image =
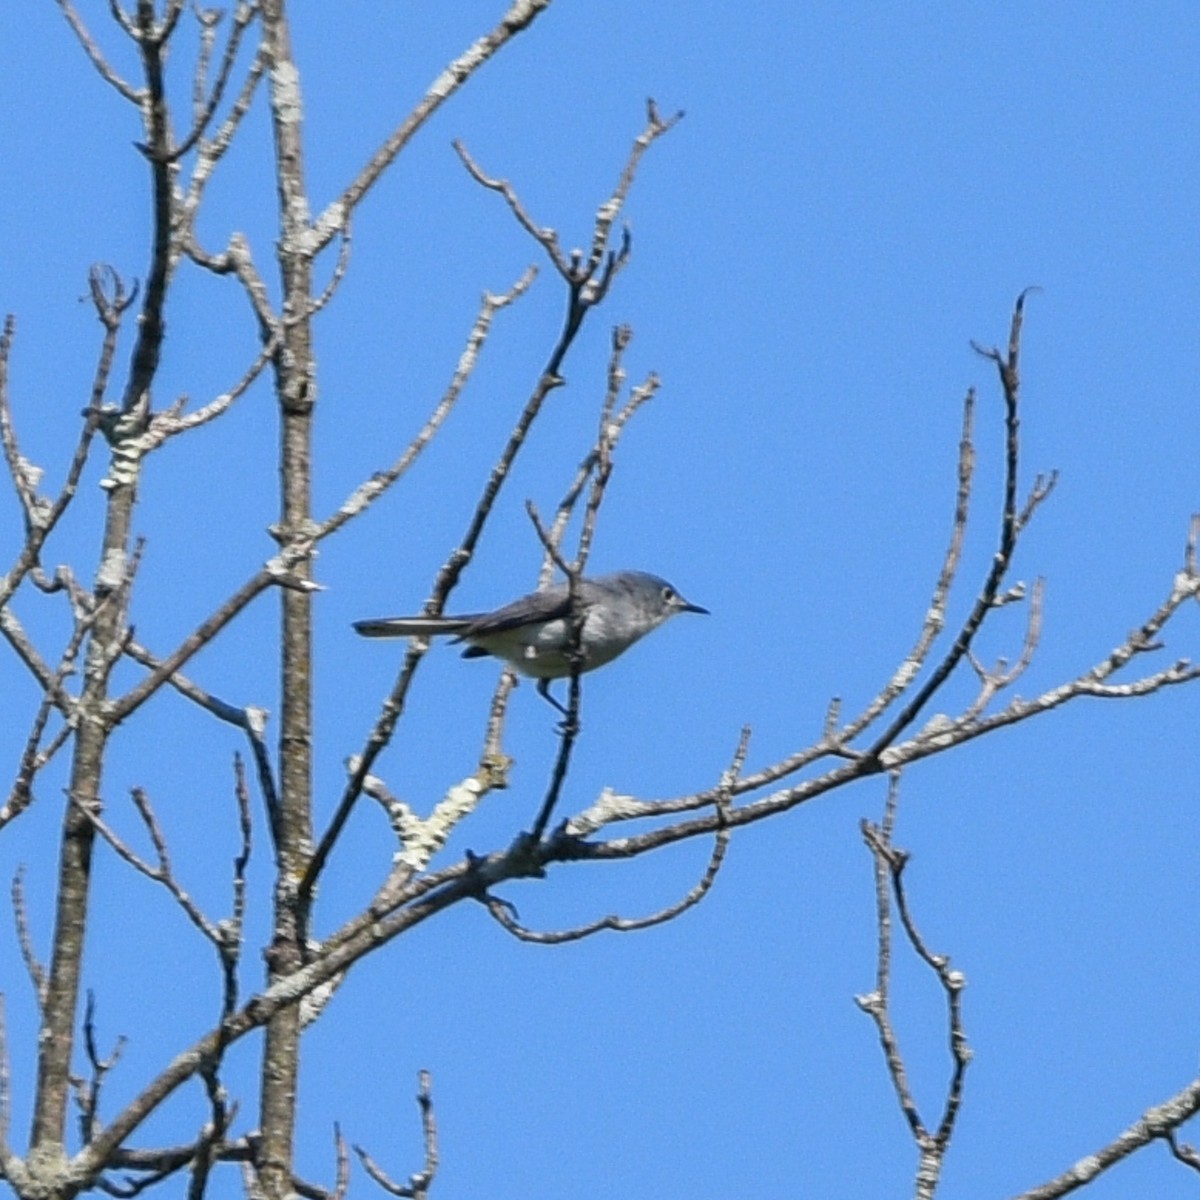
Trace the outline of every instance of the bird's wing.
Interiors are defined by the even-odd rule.
[[[539,624],[567,617],[570,613],[570,598],[566,584],[556,584],[548,588],[525,596],[493,612],[479,615],[459,630],[460,640],[467,640],[499,634],[531,624]]]
[[[463,616],[451,617],[418,616],[371,619],[355,622],[353,627],[362,637],[389,638],[411,636],[433,636],[459,633],[479,619],[478,613]]]

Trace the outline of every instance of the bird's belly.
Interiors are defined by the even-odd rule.
[[[530,677],[542,679],[555,679],[569,676],[571,669],[570,659],[562,649],[569,635],[566,621],[551,621],[537,628],[525,628],[478,640],[478,644],[490,653],[507,661],[519,672]],[[585,627],[583,639],[587,647],[580,669],[584,673],[609,663],[627,648],[628,640],[611,636],[602,623],[591,621]]]

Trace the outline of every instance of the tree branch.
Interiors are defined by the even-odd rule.
[[[35,507],[37,520],[27,528],[25,543],[14,565],[0,581],[0,611],[28,573],[37,568],[41,549],[75,495],[94,435],[100,424],[104,399],[123,314],[136,301],[137,287],[127,293],[120,278],[109,268],[93,267],[89,273],[89,287],[94,307],[106,331],[93,379],[90,402],[84,413],[83,427],[62,488],[52,505],[38,497]],[[0,420],[16,447],[9,399],[6,354],[0,358]]]
[[[995,363],[1003,389],[1006,413],[1006,449],[1004,499],[999,544],[987,577],[971,611],[949,652],[909,703],[872,746],[869,753],[876,758],[910,725],[968,652],[975,636],[994,604],[1011,562],[1020,529],[1017,508],[1019,453],[1019,355],[1025,302],[1031,288],[1019,294],[1013,313],[1007,355],[1001,355],[1000,350],[975,349]]]
[[[1110,1143],[1081,1159],[1071,1168],[1047,1183],[1020,1194],[1015,1200],[1054,1200],[1088,1184],[1117,1163],[1155,1139],[1168,1140],[1182,1124],[1200,1112],[1200,1079],[1196,1079],[1162,1104],[1146,1110],[1140,1118]]]
[[[340,232],[356,207],[413,136],[442,104],[510,40],[532,24],[540,14],[550,6],[553,0],[514,0],[495,29],[479,39],[445,69],[429,87],[421,101],[380,147],[338,199],[328,206],[313,228],[314,239],[313,252],[318,252]]]
[[[876,988],[872,994],[855,997],[859,1006],[875,1023],[891,1081],[919,1152],[915,1194],[918,1200],[932,1200],[940,1179],[944,1159],[961,1105],[965,1072],[972,1056],[963,1026],[961,995],[967,981],[960,971],[951,969],[949,957],[929,951],[912,918],[903,882],[903,872],[909,860],[908,853],[895,848],[892,841],[898,802],[899,772],[891,772],[882,827],[863,821],[860,829],[874,860],[878,938]],[[923,1121],[909,1085],[904,1060],[891,1018],[890,999],[891,973],[891,893],[911,947],[937,977],[946,996],[948,1033],[953,1065],[942,1118],[937,1131],[931,1133]]]
[[[57,0],[59,6],[90,61],[102,78],[108,83],[126,100],[140,108],[145,100],[145,91],[135,88],[116,73],[100,51],[70,0]]]
[[[453,376],[446,390],[424,425],[389,469],[377,472],[353,492],[333,514],[320,524],[315,536],[318,541],[336,532],[346,523],[363,512],[386,492],[414,463],[436,434],[453,409],[478,364],[479,355],[486,343],[495,314],[513,303],[526,293],[536,277],[536,269],[530,266],[507,292],[497,295],[485,291],[479,313],[471,330]]]
[[[258,4],[239,0],[234,11],[233,23],[216,79],[206,101],[202,100],[204,74],[208,65],[216,23],[222,14],[218,11],[207,20],[204,13],[196,11],[202,27],[202,51],[197,62],[194,98],[195,115],[191,132],[170,152],[169,161],[177,161],[193,148],[205,133],[225,92],[245,31],[259,12]]]
[[[417,1100],[421,1115],[425,1155],[422,1169],[410,1176],[407,1185],[397,1184],[377,1165],[365,1149],[356,1144],[354,1149],[368,1175],[390,1195],[416,1200],[425,1200],[433,1183],[439,1163],[438,1137],[431,1090],[431,1075],[426,1069],[419,1073],[419,1089]]]
[[[716,832],[713,850],[702,877],[682,899],[649,915],[637,918],[625,918],[612,914],[570,929],[553,931],[533,931],[520,924],[515,906],[486,893],[481,899],[492,917],[519,940],[546,945],[555,945],[579,940],[604,930],[619,932],[639,931],[671,920],[698,904],[711,890],[726,855],[730,836],[728,828],[722,825]],[[730,790],[744,762],[750,735],[749,727],[745,726],[731,765],[722,781],[723,787],[715,800],[718,816],[728,812]]]
[[[254,599],[273,584],[282,582],[282,568],[274,568],[269,564],[252,577],[218,609],[203,622],[143,680],[122,697],[110,703],[107,720],[114,726],[124,720],[143,704],[201,649],[206,645]]]

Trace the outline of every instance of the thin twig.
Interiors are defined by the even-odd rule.
[[[944,628],[948,597],[960,565],[970,507],[975,464],[975,451],[973,433],[976,396],[971,388],[964,399],[957,471],[958,480],[950,536],[933,594],[914,645],[885,685],[858,715],[839,728],[841,705],[836,698],[829,704],[822,739],[743,779],[744,790],[756,790],[793,775],[816,761],[831,756],[861,759],[864,752],[850,751],[847,745],[874,723],[912,684],[918,676],[934,643]]]
[[[335,1157],[336,1168],[335,1173],[335,1185],[333,1191],[330,1195],[330,1200],[343,1200],[348,1191],[350,1172],[349,1150],[339,1125],[335,1123],[334,1131]]]
[[[28,915],[24,891],[24,866],[19,866],[15,872],[11,888],[11,898],[18,943],[23,962],[33,988],[35,998],[40,1012],[44,1005],[47,986],[45,972],[35,952],[28,920]]]
[[[580,463],[556,510],[554,519],[546,533],[547,540],[555,547],[560,546],[568,524],[585,487],[605,456],[609,457],[625,425],[640,406],[654,394],[658,386],[658,378],[652,375],[645,384],[633,391],[629,400],[618,411],[616,407],[626,376],[623,365],[623,354],[632,339],[632,329],[627,325],[620,325],[613,330],[608,371],[608,386],[602,406],[597,440]],[[548,553],[539,578],[539,586],[546,586],[552,575],[553,557]]]
[[[877,929],[876,978],[875,991],[855,997],[856,1004],[874,1020],[887,1065],[888,1073],[902,1111],[917,1141],[928,1136],[908,1082],[904,1063],[890,1017],[890,992],[892,965],[892,925],[889,871],[889,849],[883,837],[871,837],[874,827],[863,821],[862,832],[873,854]],[[888,830],[893,819],[899,775],[894,771],[890,777],[883,829]]]
[[[588,276],[593,275],[600,266],[604,258],[613,226],[623,207],[633,183],[640,161],[648,149],[657,139],[671,130],[685,116],[681,110],[665,119],[661,117],[656,103],[652,98],[647,101],[647,126],[637,138],[613,193],[601,206],[597,213],[589,263]]]
[[[549,227],[541,227],[536,224],[525,208],[516,191],[507,180],[488,176],[478,165],[460,139],[454,139],[452,145],[467,171],[480,186],[496,192],[502,196],[519,224],[544,249],[552,264],[565,279],[572,282],[572,269],[560,248],[556,231]]]
[[[566,655],[571,665],[568,680],[568,698],[563,721],[559,725],[559,746],[551,776],[542,804],[528,834],[529,841],[536,845],[541,840],[559,800],[569,766],[575,742],[581,730],[579,715],[581,696],[580,673],[582,665],[581,637],[583,621],[587,614],[573,595],[569,639]]]
[[[178,21],[187,6],[187,0],[166,0],[164,18],[153,31],[152,38],[157,42],[163,44],[167,43],[174,32]]]
[[[1001,658],[994,669],[985,668],[972,651],[968,653],[968,658],[980,681],[980,692],[976,699],[963,714],[963,719],[970,719],[983,712],[996,694],[1016,681],[1030,666],[1041,635],[1045,587],[1044,580],[1039,578],[1034,584],[1030,598],[1025,638],[1021,653],[1016,662],[1010,668],[1005,660]]]
[[[250,744],[265,805],[274,829],[277,818],[279,804],[273,766],[265,738],[266,723],[269,715],[266,709],[256,706],[237,707],[213,695],[179,672],[173,672],[168,679],[168,684],[189,700],[215,717],[244,731]],[[123,648],[128,656],[153,671],[158,671],[162,665],[160,659],[135,640],[129,640]]]
[[[106,390],[123,315],[134,302],[138,291],[136,287],[126,292],[123,282],[110,268],[93,267],[89,273],[89,287],[92,301],[105,332],[92,384],[90,402],[83,415],[83,426],[62,487],[55,501],[47,507],[39,502],[37,523],[28,529],[24,545],[14,565],[0,581],[0,611],[20,585],[26,574],[37,568],[41,547],[75,496],[93,438],[100,424]],[[4,406],[5,417],[11,429],[11,414],[8,408],[7,377],[0,388],[0,405]]]
[[[91,1081],[76,1080],[76,1096],[80,1111],[80,1123],[81,1139],[85,1146],[91,1143],[98,1129],[98,1116],[101,1091],[106,1076],[118,1062],[126,1042],[125,1036],[118,1036],[112,1052],[106,1059],[100,1056],[97,1046],[95,1024],[95,1012],[96,1008],[94,992],[89,989],[86,996],[83,1026],[85,1050],[91,1069]]]
[[[970,613],[949,651],[915,695],[870,748],[870,756],[877,757],[914,721],[926,704],[941,687],[970,648],[976,634],[991,609],[1011,563],[1019,532],[1017,501],[1019,461],[1019,362],[1024,306],[1031,289],[1027,289],[1017,297],[1012,318],[1007,353],[1003,354],[997,349],[976,349],[995,364],[1003,390],[1005,405],[1006,449],[1004,495],[1000,537],[988,574]]]
[[[201,1129],[192,1163],[188,1191],[188,1200],[204,1200],[212,1168],[220,1159],[225,1137],[237,1113],[237,1105],[228,1103],[226,1091],[219,1078],[219,1069],[222,1053],[220,1049],[200,1070],[209,1104],[209,1119]]]
[[[261,593],[275,583],[285,583],[283,576],[287,564],[276,566],[269,564],[252,577],[218,609],[204,621],[140,683],[110,705],[109,709],[111,724],[116,725],[128,717],[147,700]]]
[[[4,994],[0,991],[0,1176],[13,1180],[10,1170],[11,1153],[8,1140],[11,1109],[11,1075],[8,1049],[6,1015],[4,1004]]]
[[[419,1089],[417,1100],[421,1113],[425,1157],[422,1169],[410,1176],[407,1184],[397,1184],[378,1166],[364,1148],[356,1144],[354,1149],[366,1171],[373,1181],[391,1195],[412,1200],[426,1200],[435,1177],[439,1163],[438,1137],[431,1090],[431,1075],[426,1069],[419,1072]]]
[[[33,800],[32,783],[34,778],[58,753],[70,739],[74,732],[73,725],[65,722],[45,746],[40,746],[33,740],[41,735],[35,718],[35,726],[26,747],[18,773],[8,798],[0,808],[0,829],[24,812]],[[38,719],[49,709],[44,699],[38,714]]]
[[[186,698],[222,722],[242,728],[246,725],[246,710],[222,700],[207,691],[180,672],[175,672],[167,680],[168,684]],[[160,669],[162,660],[137,640],[131,639],[124,647],[124,652],[137,663],[152,670]]]
[[[862,822],[862,835],[873,855],[878,929],[876,987],[873,993],[855,998],[860,1007],[873,1018],[884,1051],[888,1073],[919,1152],[915,1194],[919,1200],[931,1200],[938,1185],[945,1156],[961,1105],[965,1072],[972,1057],[962,1022],[961,994],[966,982],[961,972],[951,969],[949,957],[930,952],[912,919],[903,882],[903,873],[909,859],[908,854],[895,848],[892,840],[897,812],[899,772],[891,772],[882,826]],[[903,1058],[891,1018],[890,1001],[891,961],[891,897],[893,893],[903,928],[915,952],[936,975],[947,998],[947,1021],[953,1069],[942,1118],[937,1131],[932,1134],[923,1122],[909,1084]]]
[[[192,129],[182,142],[169,151],[168,161],[176,161],[185,155],[203,137],[224,94],[245,31],[258,12],[258,4],[239,2],[234,12],[233,24],[218,73],[207,101],[197,106]],[[215,32],[215,21],[207,24],[201,15],[201,24],[208,41],[202,40],[202,51],[206,44],[209,49],[199,57],[196,70],[196,88],[202,92],[202,78],[206,71],[208,58],[211,53],[212,37],[209,31]]]
[[[18,772],[7,802],[0,809],[0,828],[26,809],[32,800],[32,787],[35,777],[64,745],[73,732],[73,721],[77,706],[75,699],[67,694],[63,685],[67,677],[74,673],[76,659],[83,640],[101,606],[97,606],[91,614],[75,621],[73,632],[52,677],[46,686],[23,752]],[[64,711],[68,719],[47,746],[42,747],[42,739],[49,716],[55,707]],[[12,640],[8,609],[0,613],[0,629]]]
[[[248,112],[267,65],[266,49],[261,47],[248,70],[238,95],[227,116],[210,139],[201,141],[191,176],[180,210],[181,225],[179,247],[199,264],[208,267],[210,261],[198,244],[195,236],[194,223],[205,190],[217,165],[230,147],[243,119]]]
[[[122,455],[129,464],[144,458],[171,438],[209,423],[225,413],[254,383],[274,356],[280,344],[278,335],[272,335],[266,341],[259,353],[234,386],[198,409],[188,413],[182,412],[188,398],[182,397],[168,409],[149,415],[143,431],[123,439],[121,446]]]
[[[0,335],[0,442],[13,484],[22,509],[28,535],[44,518],[41,510],[43,506],[37,494],[37,486],[43,472],[20,455],[13,426],[9,397],[9,380],[8,371],[16,320],[10,313],[5,319]]]
[[[131,791],[131,797],[147,831],[156,854],[157,866],[153,866],[129,847],[101,817],[88,806],[72,801],[120,858],[146,877],[163,886],[176,901],[193,925],[219,950],[223,940],[219,928],[207,918],[179,883],[173,872],[165,839],[144,789],[134,787]]]
[[[560,743],[550,781],[541,807],[528,835],[529,841],[535,845],[540,841],[558,801],[566,776],[575,741],[581,730],[579,715],[581,700],[580,678],[584,665],[583,632],[587,611],[581,597],[582,565],[578,559],[568,563],[543,524],[533,502],[526,501],[526,510],[547,557],[567,577],[569,608],[564,655],[569,666],[568,681],[568,700],[565,709],[551,698],[549,691],[542,693],[564,713],[559,725]]]
[[[507,292],[497,295],[487,292],[483,295],[479,312],[470,332],[452,378],[441,398],[417,435],[388,469],[378,472],[356,489],[331,516],[321,523],[315,535],[316,540],[324,539],[363,512],[378,499],[410,468],[433,438],[452,411],[478,364],[480,354],[487,340],[495,314],[513,303],[527,292],[536,277],[536,269],[530,266]]]
[[[225,1017],[232,1015],[237,1002],[236,967],[241,947],[246,907],[246,873],[252,853],[252,826],[251,807],[244,766],[240,755],[235,755],[235,796],[239,818],[240,848],[233,865],[231,917],[223,941],[223,956],[228,958],[231,967],[226,996]]]
[[[58,0],[59,6],[89,59],[101,77],[129,102],[140,107],[145,99],[145,92],[132,86],[116,73],[97,46],[70,0]]]
[[[1037,510],[1049,497],[1053,491],[1059,479],[1059,474],[1057,470],[1053,470],[1047,475],[1038,474],[1017,521],[1018,531],[1022,530],[1029,524]]]
[[[531,25],[542,12],[549,8],[552,0],[515,0],[493,30],[476,41],[434,80],[419,103],[373,155],[339,197],[328,206],[314,225],[315,241],[314,252],[319,251],[338,234],[356,207],[416,133],[440,106],[509,41]]]
[[[538,944],[553,945],[579,940],[604,930],[619,932],[638,931],[670,921],[696,905],[710,892],[725,858],[730,836],[728,827],[721,825],[716,831],[713,849],[702,877],[683,898],[649,915],[637,918],[624,918],[617,915],[608,915],[586,924],[565,930],[549,931],[534,931],[520,924],[515,908],[509,903],[486,893],[482,899],[490,914],[501,925],[520,940]],[[749,727],[744,727],[734,758],[723,779],[715,804],[719,815],[727,814],[730,804],[730,792],[745,760],[750,733]]]
[[[339,235],[339,248],[337,260],[329,281],[318,298],[311,303],[308,308],[307,317],[314,316],[327,306],[336,294],[347,273],[352,242],[351,224],[349,218]],[[301,314],[290,318],[294,321],[308,319]]]
[[[121,5],[118,0],[108,0],[110,14],[127,36],[136,43],[141,40],[141,34]]]
[[[1200,1173],[1200,1153],[1191,1144],[1178,1142],[1173,1129],[1164,1135],[1172,1154],[1177,1160],[1196,1171]]]
[[[193,3],[193,14],[199,27],[199,45],[192,83],[192,103],[193,121],[199,123],[204,112],[206,104],[208,74],[211,66],[217,31],[224,14],[223,10],[202,8],[198,3]]]

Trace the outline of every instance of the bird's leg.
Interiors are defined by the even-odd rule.
[[[570,710],[562,705],[549,691],[550,680],[543,678],[537,684],[537,692],[554,707],[564,717],[557,725],[558,733],[566,735],[577,736],[581,728],[577,718],[573,718]]]
[[[547,678],[540,678],[536,686],[536,691],[547,701],[565,718],[569,715],[568,709],[561,704],[549,691],[551,680]]]

